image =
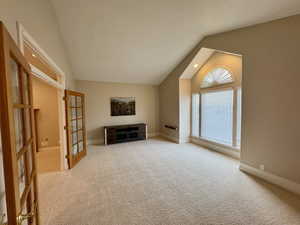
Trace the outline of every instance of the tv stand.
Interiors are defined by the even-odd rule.
[[[143,123],[142,123],[137,124],[122,125],[116,126],[105,126],[104,129],[104,141],[105,145],[120,143],[134,141],[143,140],[147,139],[147,125]]]

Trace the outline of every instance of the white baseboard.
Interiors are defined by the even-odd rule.
[[[104,145],[104,140],[100,139],[101,140],[97,139],[91,139],[87,140],[87,145]]]
[[[180,142],[179,138],[175,137],[162,133],[160,133],[160,137],[161,136],[169,140],[178,144],[180,144]]]
[[[232,149],[229,148],[231,147],[228,147],[216,144],[210,143],[210,142],[199,139],[199,138],[192,137],[190,138],[192,143],[197,144],[204,147],[208,148],[208,149],[216,151],[232,157],[238,159],[240,159],[240,152]]]
[[[180,140],[180,143],[190,143],[191,141],[190,137],[183,137],[185,138],[180,138],[179,142]]]
[[[300,195],[300,184],[298,183],[296,183],[287,179],[270,173],[265,171],[263,171],[248,165],[244,163],[240,163],[239,170],[240,168],[240,170],[258,177],[263,179],[271,183],[279,186],[283,188],[296,194]]]
[[[152,132],[154,133],[148,133],[148,138],[150,138],[155,137],[161,135],[157,132]]]

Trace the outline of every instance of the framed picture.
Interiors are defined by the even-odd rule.
[[[133,97],[112,97],[111,100],[111,116],[123,116],[136,115],[135,106],[135,98]]]

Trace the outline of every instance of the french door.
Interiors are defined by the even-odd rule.
[[[37,185],[36,158],[33,118],[32,91],[31,82],[31,72],[30,67],[15,43],[7,31],[2,22],[0,22],[0,122],[2,145],[4,178],[5,184],[5,189],[7,212],[5,224],[12,225],[39,225],[38,198]]]
[[[66,117],[67,125],[66,127],[67,137],[68,154],[67,156],[70,169],[74,167],[82,158],[86,156],[87,151],[86,150],[86,142],[85,119],[85,101],[84,94],[75,91],[65,90]]]

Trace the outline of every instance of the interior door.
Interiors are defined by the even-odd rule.
[[[0,224],[4,224],[7,223],[7,214],[6,199],[5,184],[4,179],[3,162],[3,158],[2,147],[1,134],[0,136]]]
[[[65,90],[66,114],[67,125],[66,128],[67,136],[68,154],[67,156],[70,169],[74,167],[82,158],[86,156],[87,153],[86,148],[86,142],[85,119],[85,99],[84,94],[75,91]]]
[[[33,126],[32,87],[31,89],[31,72],[30,67],[15,43],[7,31],[2,22],[0,22],[0,118],[0,122],[2,145],[3,163],[7,216],[5,216],[5,224],[14,225],[30,225],[32,224],[39,225],[38,201],[37,184],[35,140]]]

